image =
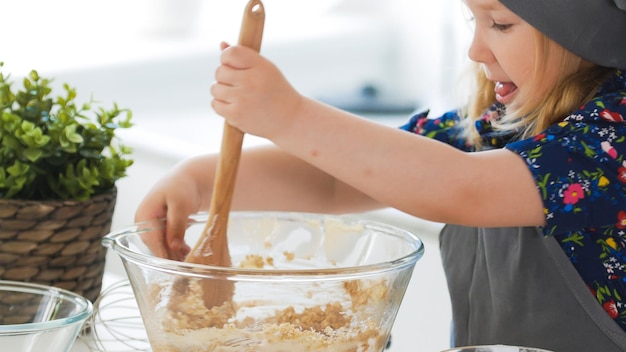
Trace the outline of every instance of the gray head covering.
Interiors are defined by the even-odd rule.
[[[626,0],[501,0],[499,1],[534,27],[559,44],[582,58],[602,66],[626,69]]]

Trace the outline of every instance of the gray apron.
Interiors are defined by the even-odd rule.
[[[569,352],[582,351],[599,352],[626,351],[626,333],[606,313],[582,280],[555,238],[543,236],[537,228],[497,228],[481,229],[446,225],[440,235],[440,248],[452,304],[453,324],[453,338],[456,346],[495,344],[517,345],[547,349],[558,352]]]

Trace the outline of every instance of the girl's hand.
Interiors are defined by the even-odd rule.
[[[289,83],[275,65],[253,50],[242,46],[229,47],[227,43],[222,43],[221,65],[217,69],[215,75],[216,81],[210,89],[213,96],[212,106],[215,111],[226,119],[228,123],[244,132],[271,139],[289,124],[291,117],[296,115],[302,103],[303,98]]]
[[[201,210],[203,198],[209,198],[204,196],[199,183],[194,177],[194,173],[189,171],[183,163],[175,168],[152,187],[140,204],[135,214],[135,223],[159,219],[166,219],[165,231],[152,231],[142,234],[142,239],[151,250],[155,256],[182,261],[190,251],[190,247],[184,242],[184,237],[187,227],[187,223],[189,216]]]

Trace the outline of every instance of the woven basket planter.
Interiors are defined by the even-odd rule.
[[[40,201],[0,199],[0,279],[36,283],[54,286],[72,291],[94,302],[100,294],[105,263],[106,249],[101,244],[101,238],[110,231],[117,194],[114,189],[113,192],[96,196],[86,201]]]

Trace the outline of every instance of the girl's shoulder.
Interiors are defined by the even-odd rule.
[[[573,147],[577,146],[585,148],[591,145],[601,146],[607,143],[619,142],[626,149],[626,77],[622,71],[618,71],[604,83],[593,98],[561,121],[551,126],[537,136],[507,145],[508,149],[518,149],[535,148],[543,144],[556,144]]]
[[[624,123],[626,120],[626,71],[618,70],[608,78],[601,86],[595,96],[591,100],[563,120],[570,122],[585,121],[590,123],[597,122],[609,122]]]
[[[582,228],[597,228],[612,227],[626,216],[623,208],[616,209],[616,204],[625,204],[626,200],[626,91],[625,87],[609,90],[605,84],[594,98],[560,122],[553,125],[534,137],[507,144],[506,148],[520,155],[527,164],[541,194],[546,212],[546,223],[545,232],[549,234],[578,230]]]

